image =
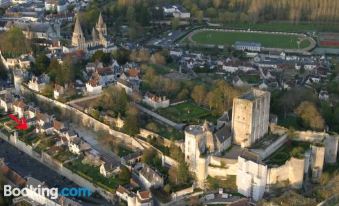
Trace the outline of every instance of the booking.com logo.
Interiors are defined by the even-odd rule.
[[[35,187],[31,185],[21,189],[19,188],[14,188],[13,189],[11,185],[4,185],[4,195],[5,197],[12,196],[16,197],[23,196],[29,196],[35,193],[36,194],[52,199],[56,199],[60,196],[67,197],[88,197],[92,195],[92,191],[88,188],[80,188],[82,187],[76,188],[63,188],[59,190],[58,188],[53,188],[41,187],[41,184],[36,187]]]

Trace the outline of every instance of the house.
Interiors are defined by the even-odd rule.
[[[153,169],[149,166],[145,164],[143,168],[140,170],[139,174],[139,178],[141,182],[144,186],[145,188],[150,189],[151,187],[156,188],[162,187],[164,183],[164,181],[162,177],[157,171]]]
[[[54,134],[53,133],[53,127],[51,123],[47,123],[41,126],[39,124],[36,128],[36,132],[39,133],[44,133],[48,135]]]
[[[12,104],[14,101],[14,96],[13,96],[10,94],[7,93],[1,96],[0,97],[0,107],[4,109],[5,112],[7,112],[12,109]]]
[[[64,123],[54,119],[53,122],[53,128],[56,133],[60,134],[63,129],[65,129],[65,127]]]
[[[99,81],[101,85],[107,86],[109,84],[114,82],[115,78],[115,74],[112,68],[110,67],[103,67],[101,68],[96,68],[95,71],[99,77]]]
[[[100,154],[99,156],[99,152],[93,149],[89,149],[91,150],[84,151],[84,159],[83,157],[82,163],[90,165],[97,167],[101,166],[103,163],[103,159],[102,161]]]
[[[87,143],[78,137],[75,137],[71,139],[68,143],[68,147],[69,151],[73,153],[73,154],[80,155],[81,152],[87,151],[91,149],[91,146]]]
[[[24,117],[25,111],[27,107],[27,106],[22,99],[21,100],[17,100],[13,103],[13,107],[14,113],[18,115],[18,118],[20,118]]]
[[[320,94],[318,95],[320,100],[325,101],[327,101],[329,99],[329,95],[327,91],[326,90],[322,90],[318,93]]]
[[[187,12],[185,8],[180,5],[167,5],[162,7],[164,15],[167,16],[183,19],[187,19],[190,18],[190,12]]]
[[[56,11],[58,13],[62,13],[66,11],[67,11],[68,5],[68,4],[67,0],[46,0],[45,3],[45,7],[46,11],[52,11],[52,12]]]
[[[65,88],[63,86],[56,84],[55,84],[53,92],[53,95],[54,99],[59,99],[65,92]]]
[[[50,80],[48,75],[46,74],[42,74],[40,77],[32,76],[31,80],[28,83],[28,87],[33,90],[37,92],[42,92],[42,91],[49,82]]]
[[[97,61],[95,62],[89,62],[86,66],[86,71],[87,73],[92,72],[93,72],[98,68],[103,68],[103,66],[102,62]]]
[[[170,100],[165,97],[160,97],[148,92],[147,92],[144,97],[143,102],[155,109],[162,108],[164,108],[169,107],[170,103]]]
[[[137,191],[136,200],[136,206],[151,206],[153,205],[152,194],[148,191]]]
[[[50,115],[49,117],[49,115],[45,113],[37,112],[36,115],[37,120],[37,124],[40,126],[44,126],[46,124],[51,123],[51,119],[52,119]],[[50,124],[51,126],[53,125],[51,124]]]
[[[99,74],[95,72],[96,73],[93,73],[91,78],[86,84],[86,90],[88,94],[96,95],[101,93],[102,91],[102,85],[100,83],[100,78]]]
[[[112,163],[108,162],[103,162],[100,167],[99,170],[101,175],[104,175],[102,176],[109,178],[107,177],[112,177],[114,173],[115,174],[116,174],[120,171],[120,167],[118,167]]]
[[[127,202],[128,202],[129,197],[130,197],[132,192],[131,192],[124,187],[120,185],[119,185],[116,191],[116,195],[121,199]]]
[[[119,186],[116,191],[116,195],[122,200],[126,201],[128,205],[129,206],[152,206],[153,204],[152,194],[148,191],[137,191],[136,195],[134,192],[133,192],[120,185]]]
[[[14,22],[10,22],[5,26],[9,29],[13,27],[16,27],[21,29],[26,37],[26,38],[31,39],[49,39],[47,40],[57,39],[61,37],[60,32],[60,24],[56,22],[51,23],[31,22],[16,21]]]
[[[237,41],[236,43],[235,41],[234,47],[236,50],[245,51],[260,52],[262,47],[261,43],[253,42],[247,42]]]
[[[21,55],[20,57],[14,58],[7,58],[5,62],[4,62],[8,68],[15,68],[26,69],[30,68],[31,64],[31,62],[34,60],[28,55]]]

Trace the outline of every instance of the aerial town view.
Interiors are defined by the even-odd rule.
[[[0,0],[0,206],[339,206],[339,0]]]

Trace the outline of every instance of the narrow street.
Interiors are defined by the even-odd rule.
[[[64,188],[67,187],[79,187],[75,183],[54,171],[43,164],[32,158],[28,155],[22,152],[16,148],[5,141],[0,139],[0,158],[4,158],[6,165],[15,171],[21,176],[25,178],[30,176],[35,178],[46,183],[50,187]],[[91,196],[91,197],[87,199],[83,198],[75,200],[86,206],[91,206],[100,205],[107,206],[111,204],[101,197],[99,198]]]

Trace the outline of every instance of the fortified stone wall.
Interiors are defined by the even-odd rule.
[[[338,150],[339,138],[338,134],[337,136],[328,136],[325,140],[324,142],[325,146],[325,162],[331,164],[335,164],[337,160]]]
[[[4,140],[8,142],[19,149],[20,151],[24,152],[33,158],[50,168],[55,171],[59,174],[71,180],[78,185],[82,187],[86,187],[91,189],[92,191],[96,191],[107,199],[109,200],[113,200],[114,194],[111,193],[107,191],[102,188],[95,185],[94,184],[73,172],[62,165],[61,165],[54,160],[52,161],[48,161],[52,158],[46,153],[42,155],[37,155],[36,153],[30,145],[27,145],[23,142],[12,135],[10,138],[0,132],[0,137]],[[58,165],[57,167],[55,166]]]
[[[288,141],[288,137],[287,134],[285,134],[280,137],[274,142],[266,148],[264,149],[250,149],[256,153],[258,153],[262,159],[264,159],[268,157],[272,154],[278,149],[282,146]]]
[[[295,133],[297,137],[296,140],[300,140],[310,142],[321,142],[325,139],[328,134],[324,132],[305,131],[296,131]]]
[[[65,104],[55,100],[51,99],[39,94],[33,92],[24,86],[22,84],[21,88],[21,92],[24,94],[34,94],[40,100],[38,101],[43,101],[44,103],[51,104],[58,107],[59,108],[65,110],[72,120],[80,120],[80,124],[88,128],[92,129],[96,131],[102,130],[105,131],[114,136],[121,139],[124,143],[125,142],[132,147],[140,149],[144,148],[132,137],[123,133],[114,130],[110,128],[110,126],[103,123],[97,120],[85,113],[77,109]]]
[[[267,182],[268,185],[273,185],[283,181],[289,181],[290,185],[296,188],[300,188],[301,187],[303,182],[304,174],[305,159],[298,159],[293,157],[283,165],[279,167],[274,168],[270,168],[268,169]]]

